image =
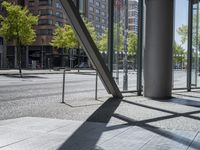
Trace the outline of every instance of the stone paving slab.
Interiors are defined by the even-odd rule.
[[[129,126],[124,124],[100,123],[79,121],[65,120],[43,118],[27,117],[15,119],[8,120],[4,120],[0,121],[0,149],[3,150],[135,150],[139,149],[146,150],[185,150],[187,149],[192,150],[196,150],[200,149],[200,135],[198,131],[169,130],[169,129],[154,128],[133,126]]]

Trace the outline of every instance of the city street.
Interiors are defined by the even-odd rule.
[[[81,120],[88,116],[83,114],[76,115],[79,107],[85,106],[89,106],[90,110],[85,107],[85,113],[89,113],[95,109],[96,105],[101,105],[110,95],[108,95],[102,84],[100,80],[98,80],[98,102],[95,98],[95,81],[96,75],[94,71],[85,72],[79,72],[81,73],[73,72],[66,72],[65,99],[66,104],[61,104],[62,96],[62,86],[63,74],[31,74],[24,75],[24,78],[20,78],[16,75],[0,75],[0,82],[0,119],[6,119],[19,117],[26,116],[42,117],[65,118],[71,118],[69,119],[77,118]],[[186,87],[186,71],[175,71],[174,80],[175,87]],[[136,79],[137,73],[129,70],[128,79],[129,90],[136,90]],[[119,86],[122,91],[123,85],[123,73],[124,72],[120,71],[119,78]],[[75,106],[77,109],[72,110]],[[90,109],[95,105],[94,109]],[[67,113],[64,116],[63,113]]]
[[[53,150],[62,148],[75,150],[84,148],[86,149],[95,147],[103,149],[112,149],[117,147],[124,149],[124,145],[128,145],[125,149],[133,149],[139,149],[140,146],[144,149],[163,149],[157,144],[160,143],[169,149],[198,149],[200,145],[199,142],[200,124],[199,120],[200,116],[200,112],[199,91],[188,92],[182,91],[174,91],[172,100],[166,101],[148,100],[150,99],[140,96],[127,96],[123,100],[109,99],[110,95],[107,94],[101,82],[98,82],[98,100],[95,100],[95,71],[86,71],[81,73],[73,72],[66,72],[66,80],[65,103],[61,103],[62,95],[62,74],[26,74],[22,79],[13,74],[5,75],[0,75],[0,130],[0,149],[15,149],[19,150],[34,149],[51,149]],[[174,81],[176,86],[181,86],[185,85],[186,71],[175,71]],[[129,88],[136,88],[136,72],[129,71],[128,77],[129,81]],[[122,88],[123,78],[123,74],[121,70],[119,76],[120,89]]]
[[[0,75],[0,81],[1,85],[0,86],[0,119],[15,118],[15,117],[36,115],[41,116],[46,114],[51,116],[48,117],[52,117],[51,114],[57,112],[52,110],[58,108],[59,109],[64,105],[60,103],[62,99],[62,84],[63,74],[36,74],[34,75],[25,75],[22,79],[15,75]],[[101,102],[95,101],[95,79],[96,77],[94,73],[81,74],[83,73],[77,74],[66,74],[65,97],[66,104],[70,106],[70,107],[80,105],[87,105],[87,103],[92,104],[98,104]],[[105,90],[104,90],[103,86],[99,80],[98,85],[98,98],[105,97],[109,96]],[[84,100],[84,103],[81,103],[81,100]],[[49,110],[51,112],[48,114]]]

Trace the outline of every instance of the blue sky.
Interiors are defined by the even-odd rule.
[[[176,31],[182,24],[186,24],[187,26],[188,22],[188,0],[176,0],[175,9],[175,41],[178,43],[180,43],[180,39],[181,40],[179,36]],[[187,44],[186,45],[185,43],[184,48],[187,48]]]

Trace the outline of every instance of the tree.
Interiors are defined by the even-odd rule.
[[[93,24],[91,23],[93,22],[91,22],[86,18],[84,16],[83,21],[84,22],[86,27],[90,34],[97,47],[99,47],[99,42],[98,38],[97,33]]]
[[[128,35],[128,54],[130,55],[134,55],[135,51],[136,53],[137,43],[137,35],[135,33],[131,32],[129,32]]]
[[[174,41],[173,47],[173,51],[174,57],[173,56],[174,60],[175,65],[177,62],[178,64],[182,63],[186,61],[185,58],[185,51],[183,47],[179,44],[178,44],[175,42]]]
[[[0,15],[0,24],[1,22],[0,35],[2,35],[4,37],[7,42],[11,42],[16,45],[17,51],[17,62],[18,64],[20,77],[22,77],[21,64],[22,59],[21,56],[22,51],[21,48],[24,45],[28,45],[35,41],[36,35],[35,31],[33,28],[33,26],[37,24],[38,20],[38,18],[37,16],[33,16],[26,7],[22,7],[18,5],[16,5],[5,1],[2,3],[3,9],[4,7],[7,13],[6,17],[4,17]]]
[[[66,23],[63,27],[59,26],[56,28],[53,34],[53,38],[50,44],[51,45],[54,47],[62,49],[62,53],[65,54],[65,52],[66,54],[65,49],[76,48],[80,47],[79,46],[79,43],[71,26],[67,24]],[[62,54],[61,62],[62,60],[62,65],[64,65],[64,58]]]
[[[59,26],[56,28],[53,34],[53,38],[50,44],[51,45],[54,47],[59,48],[77,48],[78,46],[78,41],[71,26],[66,24],[63,27]]]
[[[124,40],[123,32],[122,28],[119,26],[116,25],[118,24],[114,24],[114,30],[113,34],[114,34],[113,38],[114,44],[113,46],[114,50],[119,52],[123,51],[124,47],[123,45],[124,41],[123,38]],[[103,35],[99,37],[99,50],[103,52],[109,51],[108,50],[108,29],[106,29],[103,34]]]
[[[188,26],[187,25],[183,25],[177,29],[177,33],[180,35],[181,39],[181,43],[183,44],[187,41],[188,35]]]
[[[71,26],[72,25],[65,24],[63,27],[59,26],[56,28],[53,34],[53,38],[50,44],[54,47],[59,48],[78,48],[79,46],[79,41],[78,41],[76,36]],[[97,35],[94,27],[92,23],[85,19],[83,19],[88,30],[91,35],[91,36],[96,43],[97,41]]]
[[[124,38],[123,34],[122,29],[121,27],[117,29],[117,27],[118,26],[114,25],[114,49],[119,52],[122,52],[124,48]],[[137,43],[137,37],[135,33],[131,32],[129,32],[128,35],[128,53],[129,55],[133,55],[136,51]],[[99,50],[103,52],[106,52],[108,49],[108,30],[106,29],[104,33],[99,39]]]
[[[177,29],[177,33],[180,35],[181,39],[181,43],[184,44],[185,44],[185,43],[188,39],[188,26],[187,25],[183,25]],[[193,37],[192,35],[193,41],[192,39],[193,45],[196,45],[197,43],[197,37],[198,39],[198,43],[200,43],[200,29],[198,26],[198,33],[195,33],[197,29],[197,24],[194,20],[193,26],[193,30],[196,30],[194,31],[193,32]],[[198,34],[198,38],[197,36]]]
[[[108,48],[108,30],[106,29],[104,33],[103,33],[101,37],[100,35],[98,47],[101,52],[107,52]]]
[[[54,47],[63,49],[63,53],[65,53],[64,51],[65,49],[76,48],[80,48],[80,44],[71,26],[72,25],[66,24],[62,27],[63,26],[58,26],[55,30],[53,34],[53,38],[50,44],[51,45]],[[96,44],[98,44],[97,36],[96,31],[92,23],[87,20],[88,19],[83,18],[84,24],[85,22],[86,27],[91,35],[91,36]],[[62,63],[64,63],[64,58],[62,58]]]

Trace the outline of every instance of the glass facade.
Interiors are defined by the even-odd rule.
[[[187,86],[187,50],[188,40],[187,36],[188,30],[188,11],[189,1],[187,0],[174,0],[175,6],[174,14],[175,12],[174,19],[174,35],[173,54],[173,88],[186,88]]]
[[[138,29],[137,31],[138,22],[133,20],[134,16],[138,18],[138,3],[137,1],[115,0],[114,11],[114,15],[113,36],[113,50],[114,48],[113,57],[113,76],[121,91],[125,92],[130,91],[136,91],[137,87],[136,85],[137,79],[137,46],[138,36],[137,38]],[[135,26],[132,31],[132,26]],[[131,13],[134,12],[136,13]]]
[[[200,26],[199,19],[200,13],[199,6],[200,2],[196,0],[197,1],[193,1],[192,12],[192,48],[191,46],[192,54],[192,65],[191,72],[191,86],[194,88],[200,86],[200,76],[199,78],[200,72],[200,60],[199,62],[200,57],[199,40],[200,40],[199,36]]]

